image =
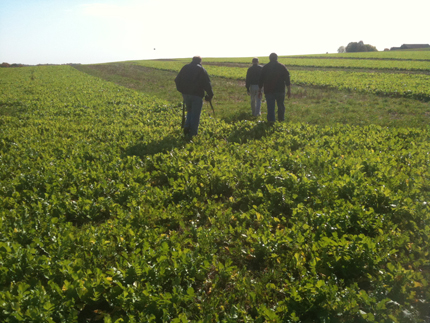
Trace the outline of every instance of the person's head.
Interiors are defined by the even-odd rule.
[[[259,63],[259,59],[258,58],[254,58],[253,57],[252,62],[253,65],[257,65]]]
[[[270,62],[276,62],[278,58],[278,55],[275,53],[271,53],[269,56]]]
[[[202,60],[203,59],[199,56],[195,56],[192,58],[192,62],[198,64],[200,64]]]

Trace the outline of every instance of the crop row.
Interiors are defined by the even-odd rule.
[[[307,84],[315,86],[325,86],[339,89],[372,93],[382,95],[408,97],[428,101],[430,100],[430,76],[417,74],[395,74],[391,73],[336,71],[323,71],[291,70],[291,79],[293,84]],[[245,79],[247,68],[220,66],[208,65],[204,65],[210,75],[236,79]],[[135,64],[161,69],[179,71],[185,62],[175,61],[147,61],[134,61]]]
[[[363,52],[353,53],[349,53],[327,54],[317,54],[302,56],[312,58],[312,57],[329,58],[338,58],[353,59],[357,58],[364,59],[370,59],[391,60],[389,59],[398,60],[421,60],[430,61],[430,50],[416,50],[412,51],[406,50],[399,50],[395,51]]]
[[[373,60],[384,61],[395,60],[402,61],[406,60],[415,61],[430,61],[430,50],[416,51],[403,51],[366,52],[348,53],[315,54],[305,55],[280,56],[279,59],[287,59],[292,58],[305,60],[310,59],[323,59],[334,60],[338,59],[351,60]],[[206,61],[217,62],[250,63],[253,57],[219,58],[209,58],[205,58]],[[269,52],[266,56],[259,56],[260,62],[267,62],[268,60]],[[179,59],[184,61],[188,59]]]
[[[177,322],[240,321],[305,322],[328,321],[399,322],[424,320],[429,306],[429,255],[430,147],[427,130],[338,125],[325,127],[286,123],[242,122],[227,124],[203,114],[200,134],[190,143],[183,141],[179,126],[180,108],[131,90],[91,77],[66,66],[1,69],[0,110],[0,322],[67,322],[103,320],[107,322]]]
[[[324,59],[316,57],[303,58],[285,57],[280,57],[279,61],[287,66],[308,67],[336,68],[347,69],[384,69],[393,70],[426,71],[430,71],[430,61],[394,60],[373,60],[369,59],[365,60],[361,59],[344,59],[338,58]],[[222,63],[230,63],[251,64],[252,58],[208,58],[203,61],[205,62]],[[259,59],[260,63],[265,64],[269,62],[268,57],[260,57]]]

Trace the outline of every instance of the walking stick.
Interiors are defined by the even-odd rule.
[[[215,111],[213,106],[212,101],[207,94],[205,97],[205,101],[209,102],[213,112],[214,118],[215,116]]]
[[[213,101],[209,100],[210,105],[212,109],[214,117],[215,117],[215,112],[214,108],[212,104],[212,102]]]

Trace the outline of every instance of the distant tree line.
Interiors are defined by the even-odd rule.
[[[366,52],[377,51],[376,47],[368,44],[364,44],[363,41],[358,41],[360,42],[350,42],[346,47],[342,46],[338,49],[339,54],[340,53],[351,52]]]
[[[10,64],[5,62],[4,61],[1,65],[0,63],[0,67],[8,68],[9,67],[20,67],[31,66],[35,66],[35,65],[15,64],[17,63]],[[80,65],[80,63],[68,63],[64,64],[40,64],[36,65],[37,66],[48,66],[65,65]]]
[[[17,64],[15,63],[11,64],[4,62],[0,65],[0,67],[22,67],[26,65],[21,64]]]

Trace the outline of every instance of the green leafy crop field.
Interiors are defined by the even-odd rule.
[[[380,126],[371,122],[361,126],[337,123],[321,125],[298,122],[275,123],[272,127],[261,119],[242,119],[228,122],[203,112],[199,135],[191,142],[184,141],[180,127],[181,110],[176,103],[88,75],[69,66],[42,66],[0,70],[0,322],[393,322],[426,322],[430,315],[430,242],[430,154],[429,127]],[[240,67],[208,66],[208,71],[227,80],[237,79],[246,70]],[[400,94],[410,105],[429,92],[418,85],[429,81],[425,77],[407,87],[415,95]],[[177,70],[182,63],[140,61],[148,67]],[[358,91],[348,83],[335,85],[339,91]],[[124,76],[116,82],[129,83]]]

